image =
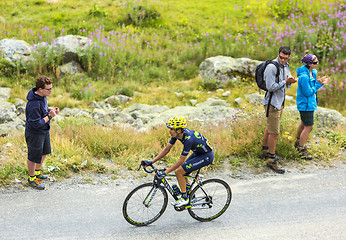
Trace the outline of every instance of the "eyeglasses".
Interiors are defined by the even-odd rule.
[[[312,64],[316,65],[317,64],[320,62],[312,62]]]
[[[52,91],[53,87],[46,89],[45,87],[45,90],[50,91]]]
[[[280,55],[279,54],[279,58],[283,60],[287,60],[291,58],[289,57],[284,57]]]

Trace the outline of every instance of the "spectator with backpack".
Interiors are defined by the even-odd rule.
[[[265,83],[267,91],[262,103],[264,106],[267,118],[267,125],[264,133],[262,150],[259,157],[268,159],[267,166],[278,173],[284,173],[285,169],[278,162],[279,158],[275,154],[276,143],[280,130],[280,120],[284,106],[286,87],[289,88],[291,84],[298,81],[291,75],[287,61],[290,59],[291,49],[287,46],[282,46],[279,50],[278,56],[275,60],[268,62],[263,70],[263,79]],[[256,70],[256,76],[257,74],[257,68]]]
[[[314,112],[317,108],[318,101],[317,94],[318,89],[330,81],[330,78],[325,77],[317,78],[317,72],[316,68],[318,65],[318,60],[316,56],[311,54],[307,54],[300,60],[304,65],[298,68],[297,69],[298,82],[296,102],[297,104],[297,108],[300,114],[301,121],[298,127],[297,134],[297,139],[295,145],[299,152],[301,157],[306,160],[312,160],[312,156],[308,154],[307,149],[305,145],[308,139],[309,135],[313,128],[314,120]]]

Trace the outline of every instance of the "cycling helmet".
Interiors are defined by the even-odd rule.
[[[166,124],[167,127],[171,129],[182,129],[186,127],[186,121],[183,117],[179,116],[174,117],[170,118]]]

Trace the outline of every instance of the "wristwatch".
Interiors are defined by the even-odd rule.
[[[47,115],[49,119],[50,121],[53,117],[52,116],[48,114],[49,115]]]

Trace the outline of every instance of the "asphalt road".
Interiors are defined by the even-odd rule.
[[[208,223],[200,223],[189,216],[188,212],[177,212],[169,205],[165,213],[158,221],[146,227],[135,227],[129,224],[123,219],[121,210],[123,201],[128,192],[142,180],[137,180],[130,182],[118,182],[106,185],[104,184],[90,185],[51,183],[44,192],[28,188],[21,190],[0,192],[0,239],[132,239],[236,239],[325,239],[342,240],[346,239],[346,165],[342,165],[336,168],[305,173],[301,172],[293,172],[282,175],[272,174],[234,179],[229,177],[225,180],[231,185],[233,196],[230,208],[220,218]]]

